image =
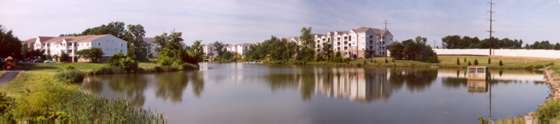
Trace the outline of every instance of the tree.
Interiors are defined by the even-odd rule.
[[[202,41],[195,41],[191,46],[186,48],[187,49],[187,53],[189,57],[187,57],[189,58],[185,61],[192,64],[198,64],[198,63],[203,61],[204,57],[204,53],[203,48]]]
[[[301,34],[299,38],[300,42],[302,42],[302,46],[300,46],[297,53],[296,60],[302,61],[304,62],[308,61],[312,61],[315,56],[315,45],[314,36],[313,36],[311,27],[305,28],[305,27],[300,30]]]
[[[127,25],[127,28],[124,40],[128,42],[128,55],[131,56],[136,59],[141,60],[147,60],[147,53],[148,55],[147,49],[147,45],[144,41],[145,33],[146,33],[143,26],[138,24],[136,25]]]
[[[160,53],[158,57],[157,62],[162,65],[182,65],[184,61],[185,54],[183,45],[182,41],[183,41],[182,37],[182,33],[178,32],[173,32],[170,34],[164,33],[155,37],[154,39],[156,44],[159,45],[158,49],[156,50]]]
[[[426,62],[435,63],[439,62],[437,56],[430,46],[426,45],[426,43],[427,39],[423,37],[416,37],[415,40],[410,39],[406,40],[401,43],[397,42],[392,44],[389,46],[389,50],[391,53],[391,57],[392,57],[397,60],[412,60]]]
[[[390,52],[390,55],[393,59],[400,60],[404,59],[403,51],[404,47],[402,43],[397,42],[393,42],[395,43],[390,44],[388,48]]]
[[[12,31],[10,30],[6,31],[0,24],[0,58],[4,58],[10,56],[14,57],[15,58],[21,58],[21,52],[22,44],[20,40],[15,36],[14,36]]]
[[[125,39],[126,31],[124,22],[120,22],[116,21],[117,22],[111,22],[105,25],[97,26],[98,27],[89,28],[85,30],[80,34],[82,35],[95,35],[110,34],[116,37],[123,39]]]
[[[84,49],[79,51],[78,50],[76,54],[81,57],[83,57],[87,59],[90,59],[92,63],[93,62],[100,62],[98,61],[102,58],[103,52],[100,48],[93,48],[89,49]]]

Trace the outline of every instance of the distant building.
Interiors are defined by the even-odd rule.
[[[147,50],[147,54],[148,58],[154,58],[158,56],[158,54],[157,50],[159,46],[155,43],[155,39],[152,37],[146,37],[148,38],[144,38],[144,42],[146,46]]]
[[[226,45],[225,47],[226,51],[238,54],[239,55],[244,55],[246,52],[248,48],[251,44],[247,43],[244,43],[240,44],[224,44]],[[208,56],[215,56],[217,53],[217,51],[212,44],[207,44],[203,45],[203,52]]]
[[[314,34],[315,44],[315,50],[318,54],[323,51],[328,44],[335,53],[337,52],[340,53],[343,57],[348,58],[369,58],[379,56],[387,56],[387,45],[393,42],[393,37],[392,33],[387,30],[383,30],[375,28],[365,27],[361,27],[346,31],[342,31],[328,32],[324,34]],[[298,37],[292,37],[287,39],[292,42],[296,42],[298,45],[302,45],[302,43]]]
[[[45,55],[54,57],[56,56],[61,57],[64,53],[70,57],[76,57],[76,52],[85,49],[96,48],[100,48],[103,52],[103,57],[109,57],[119,53],[127,53],[127,42],[123,40],[112,35],[106,34],[108,35],[95,35],[73,36],[66,36],[56,37],[40,36],[23,41],[29,48],[36,50],[44,50]],[[30,48],[29,46],[29,45],[33,44]]]
[[[239,55],[244,55],[248,48],[250,44],[229,44],[228,46],[227,44],[226,50],[230,52],[235,53]]]

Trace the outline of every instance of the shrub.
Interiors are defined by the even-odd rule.
[[[503,66],[504,65],[502,60],[499,61],[499,66]]]
[[[10,116],[5,114],[10,111],[10,110],[14,108],[15,104],[15,102],[13,98],[6,96],[6,94],[2,92],[0,92],[0,118],[2,118],[6,116]]]
[[[473,65],[472,64],[469,60],[468,65],[469,66]]]
[[[122,69],[127,72],[135,72],[138,68],[138,62],[131,57],[127,56],[123,54],[117,54],[113,56],[112,56],[110,60],[110,62],[111,66],[118,67]]]
[[[93,48],[89,49],[84,49],[79,51],[78,50],[76,54],[81,57],[83,57],[87,59],[90,59],[92,63],[93,62],[98,62],[102,56],[103,55],[103,51],[99,48]]]
[[[388,63],[389,62],[387,58],[385,58],[385,63]]]
[[[55,77],[61,81],[65,82],[76,83],[82,82],[83,79],[85,74],[82,72],[76,69],[72,66],[69,66],[59,71],[55,76]]]
[[[474,65],[479,65],[479,63],[477,59],[474,60]]]
[[[457,58],[456,63],[457,65],[461,65],[459,58]]]
[[[488,62],[488,64],[491,64],[491,59],[489,57]]]
[[[537,111],[537,115],[538,119],[544,123],[549,123],[559,119],[560,109],[560,101],[556,100],[552,100],[548,102],[547,102],[540,107],[539,107]]]

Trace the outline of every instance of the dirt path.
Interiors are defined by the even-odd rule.
[[[13,79],[18,75],[19,71],[7,71],[2,75],[0,77],[0,85],[4,84],[8,82]]]

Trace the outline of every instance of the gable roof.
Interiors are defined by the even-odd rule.
[[[39,36],[37,37],[28,39],[23,41],[23,43],[27,44],[31,44],[35,42],[37,39],[38,37],[42,43],[43,40],[44,41],[49,40],[53,38],[54,38],[56,37],[44,36]]]
[[[64,41],[62,40],[77,42],[90,42],[99,38],[107,36],[113,36],[109,34],[104,34],[106,35],[92,35],[74,36],[70,36],[52,37],[41,36],[37,37],[39,38],[41,43],[56,43]],[[34,41],[38,38],[31,38],[31,39],[24,41],[27,42],[36,42]]]

